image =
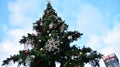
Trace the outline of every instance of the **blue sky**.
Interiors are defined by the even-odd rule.
[[[51,0],[51,2],[58,15],[69,25],[69,30],[78,30],[78,31],[83,33],[84,34],[77,42],[73,42],[78,46],[82,47],[83,45],[88,46],[94,49],[95,50],[97,50],[105,55],[107,55],[113,53],[115,53],[120,59],[120,47],[118,47],[120,43],[120,8],[119,10],[120,3],[119,5],[120,1],[118,0]],[[23,46],[18,43],[18,42],[22,35],[26,35],[29,32],[33,33],[32,28],[32,23],[33,23],[43,15],[43,12],[46,7],[47,0],[0,0],[0,54],[1,52],[0,59],[0,65],[2,61],[2,60],[8,57],[12,54],[12,55],[16,53],[21,49],[23,49]],[[105,67],[103,62],[101,59],[100,65],[101,63],[101,67]],[[9,67],[13,67],[11,64]],[[86,65],[86,67],[89,67],[89,65]]]

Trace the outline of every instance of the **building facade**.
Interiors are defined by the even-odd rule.
[[[106,67],[120,67],[118,58],[117,57],[114,53],[109,55],[108,55],[104,57],[103,58],[104,64],[105,62]]]

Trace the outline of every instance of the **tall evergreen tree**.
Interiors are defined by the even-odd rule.
[[[59,62],[60,63],[60,67],[84,67],[84,64],[89,62],[91,61],[95,61],[96,64],[95,65],[99,66],[99,63],[98,63],[102,56],[103,55],[97,52],[98,51],[94,51],[89,47],[85,47],[81,48],[81,49],[75,46],[76,45],[70,46],[71,41],[72,42],[75,41],[83,35],[84,34],[77,32],[79,31],[67,31],[68,25],[60,18],[62,17],[58,17],[57,13],[55,11],[52,7],[50,2],[48,2],[47,7],[45,10],[43,15],[42,18],[41,18],[34,23],[33,24],[33,29],[37,32],[34,34],[30,34],[29,32],[27,36],[23,36],[21,40],[19,42],[25,46],[25,50],[21,50],[20,49],[19,54],[11,56],[11,57],[3,61],[3,65],[9,64],[10,61],[16,62],[19,64],[17,65],[22,65],[32,67],[55,67],[55,62]],[[29,46],[31,47],[28,47]]]

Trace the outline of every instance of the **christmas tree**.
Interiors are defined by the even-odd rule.
[[[102,57],[102,54],[98,53],[97,51],[93,51],[90,47],[85,47],[85,46],[82,48],[81,49],[75,46],[76,45],[70,46],[71,41],[72,42],[75,41],[83,35],[84,34],[77,32],[79,31],[67,31],[68,25],[59,17],[51,5],[50,1],[49,3],[48,1],[47,7],[44,12],[43,16],[38,20],[34,23],[33,24],[33,29],[37,32],[33,34],[28,33],[28,35],[27,36],[23,36],[21,40],[19,42],[25,46],[25,50],[21,50],[20,49],[19,54],[11,56],[11,57],[4,60],[2,65],[10,64],[8,63],[11,61],[16,62],[19,64],[17,65],[22,65],[32,67],[55,67],[55,62],[59,62],[60,63],[60,67],[84,67],[84,64],[93,61],[95,62],[94,66],[99,66],[99,61]],[[31,47],[28,47],[29,46]]]

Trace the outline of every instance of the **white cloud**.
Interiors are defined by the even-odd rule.
[[[97,47],[97,50],[100,50],[101,47],[102,45],[101,46],[102,42],[101,44],[102,38],[96,34],[95,34],[93,35],[92,35],[88,37],[89,39],[89,40],[85,42],[87,42],[87,46],[89,46],[93,49],[96,49]],[[98,49],[98,48],[99,48],[99,49]]]
[[[120,42],[119,37],[120,39],[120,23],[119,19],[114,18],[116,19],[113,21],[114,24],[112,29],[106,28],[106,32],[105,30],[106,33],[101,33],[101,35],[100,35],[96,33],[94,33],[89,36],[87,36],[88,38],[88,40],[86,44],[94,49],[96,49],[102,53],[103,55],[104,53],[104,56],[114,53],[118,56],[119,59],[120,57],[120,47],[119,46]],[[105,66],[102,60],[101,59],[100,64],[101,66],[104,67],[105,67]]]
[[[115,22],[113,29],[108,31],[106,34],[106,35],[103,39],[106,46],[102,51],[105,55],[108,54],[113,53],[117,54],[117,55],[120,59],[120,51],[119,53],[120,49],[119,45],[120,43],[120,39],[119,41],[120,37],[120,23],[119,19],[116,20],[115,18],[114,24]]]
[[[90,4],[81,4],[80,11],[80,13],[78,15],[78,22],[79,26],[78,26],[80,31],[82,31],[84,35],[82,36],[84,36],[83,39],[85,37],[89,39],[84,40],[82,40],[86,42],[84,44],[94,49],[95,50],[99,51],[105,55],[107,55],[113,53],[115,53],[120,59],[120,47],[118,47],[120,43],[119,39],[120,37],[120,16],[119,14],[115,16],[116,17],[111,16],[110,11],[108,16],[108,12],[105,14],[104,14],[100,11],[98,7],[93,6]],[[112,21],[111,20],[112,24],[115,24],[110,26],[113,26],[113,28],[108,28],[110,27],[109,22],[105,22],[108,20],[110,21],[111,19]],[[103,67],[105,67],[105,66],[102,60],[101,59],[100,64]],[[85,65],[88,67],[90,66]]]
[[[99,9],[94,6],[93,6],[89,4],[81,4],[80,7],[79,13],[80,12],[78,15],[78,22],[80,30],[84,32],[85,29],[85,32],[91,33],[95,33],[96,32],[101,31],[101,25],[103,25],[103,22],[102,21],[104,18],[103,14],[101,13]],[[105,24],[104,23],[104,25],[105,25]]]
[[[120,44],[119,37],[120,39],[120,31],[115,29],[113,30],[108,32],[105,38],[104,37],[105,44],[111,45],[115,45],[113,46]]]
[[[0,58],[1,56],[0,61],[0,65],[1,65],[3,60],[4,60],[8,57],[10,57],[10,55],[17,54],[19,50],[23,49],[25,47],[22,45],[20,45],[18,41],[22,38],[21,36],[25,35],[29,32],[30,34],[32,31],[32,23],[36,21],[35,19],[37,18],[35,17],[40,15],[37,15],[41,9],[40,10],[38,5],[39,1],[39,0],[16,0],[17,1],[12,1],[11,3],[11,0],[8,4],[9,12],[10,12],[9,17],[9,24],[11,27],[10,29],[9,27],[5,25],[5,29],[4,27],[5,31],[4,38],[0,44],[1,49],[0,50],[1,55]],[[16,63],[15,65],[9,65],[12,67],[16,67]]]
[[[4,60],[8,57],[10,57],[10,55],[17,54],[20,49],[23,49],[23,46],[16,42],[13,41],[15,40],[10,40],[9,38],[5,40],[1,43],[0,44],[1,49],[0,50],[1,56],[0,61],[0,65],[1,65],[3,60]]]
[[[15,0],[17,1],[9,2],[8,4],[10,15],[10,19],[9,17],[10,22],[9,22],[11,26],[15,26],[23,28],[26,28],[26,24],[28,29],[31,29],[32,23],[36,21],[35,20],[38,15],[37,15],[39,12],[41,10],[39,5],[37,4],[39,4],[39,0],[33,0],[35,1],[31,0],[24,0],[26,1],[22,0]]]
[[[120,42],[119,37],[120,39],[120,15],[118,19],[118,15],[114,18],[114,22],[113,29],[107,31],[106,35],[102,38],[104,42],[105,46],[101,51],[105,56],[110,54],[115,53],[120,61],[120,47],[119,46]]]

